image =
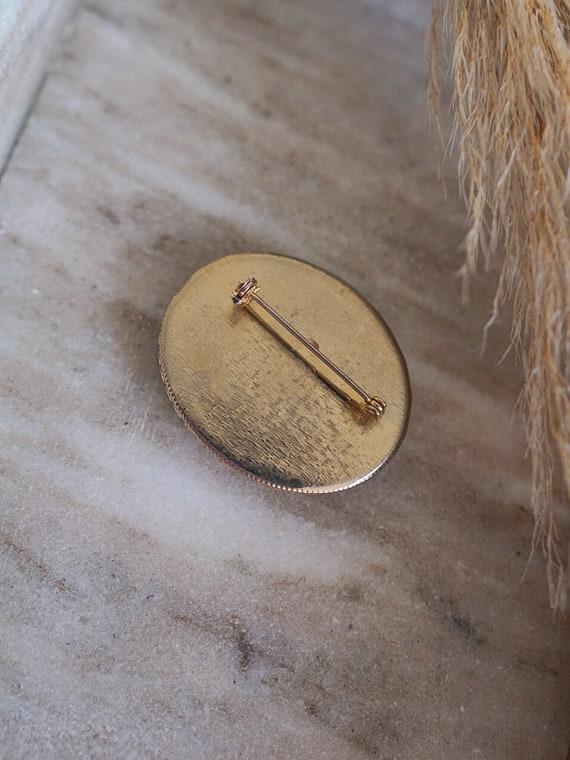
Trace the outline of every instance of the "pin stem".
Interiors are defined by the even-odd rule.
[[[317,373],[319,377],[344,399],[354,404],[364,411],[378,418],[382,416],[386,410],[386,402],[377,396],[370,396],[333,362],[258,295],[259,288],[256,279],[251,277],[237,286],[232,295],[232,300],[236,306],[243,307],[276,337],[288,347]],[[330,375],[310,361],[292,345],[290,341],[286,340],[281,332],[273,326],[256,311],[251,308],[252,301],[256,304],[300,343],[341,381],[360,398],[356,399],[331,379]]]

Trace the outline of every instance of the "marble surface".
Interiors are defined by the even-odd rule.
[[[568,621],[551,619],[541,556],[530,557],[533,522],[527,507],[529,480],[522,436],[513,410],[521,375],[511,356],[498,363],[508,343],[507,319],[494,327],[485,359],[478,356],[494,285],[493,276],[473,282],[471,306],[462,308],[457,278],[464,214],[450,169],[447,200],[438,182],[425,117],[426,64],[423,49],[429,2],[302,0],[93,1],[82,7],[56,69],[51,73],[0,185],[1,439],[0,757],[5,758],[159,758],[422,759],[551,760],[567,756],[569,720]],[[276,251],[306,259],[335,273],[355,287],[387,318],[407,358],[415,397],[408,436],[389,468],[354,490],[335,495],[300,496],[252,484],[214,459],[180,424],[162,388],[157,365],[157,338],[161,317],[173,293],[199,265],[238,250]]]
[[[3,168],[45,75],[48,64],[57,53],[58,42],[67,23],[74,16],[80,0],[3,0],[0,4],[0,170]]]

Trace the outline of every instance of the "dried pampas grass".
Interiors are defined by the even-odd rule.
[[[433,106],[439,101],[435,62],[438,56],[438,34],[441,29],[451,39],[454,92],[452,98],[461,185],[468,207],[468,230],[465,241],[466,255],[462,271],[466,278],[473,273],[482,254],[487,265],[500,260],[501,270],[490,325],[508,299],[513,303],[512,338],[522,357],[524,380],[521,398],[532,465],[532,504],[536,518],[535,545],[541,546],[546,556],[551,603],[555,607],[566,606],[568,550],[563,547],[561,524],[570,516],[570,34],[570,2],[566,0],[435,0],[432,25],[431,96]],[[562,513],[555,518],[553,489],[560,482]]]

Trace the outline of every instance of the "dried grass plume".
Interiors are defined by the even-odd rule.
[[[467,278],[475,269],[479,259],[501,262],[499,283],[493,306],[493,319],[508,299],[513,303],[512,339],[522,358],[524,382],[520,396],[532,466],[532,506],[536,517],[535,544],[541,546],[546,556],[551,605],[565,607],[567,588],[568,548],[563,546],[561,526],[570,516],[570,44],[570,2],[566,0],[434,0],[431,34],[431,99],[436,112],[439,99],[437,77],[440,31],[451,42],[452,104],[455,123],[454,136],[459,148],[460,183],[468,206],[468,227],[463,275]],[[560,483],[561,511],[555,519],[553,490]]]

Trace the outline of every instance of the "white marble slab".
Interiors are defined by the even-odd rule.
[[[62,31],[77,9],[80,0],[3,0],[0,4],[0,171],[7,159],[44,77],[48,63],[55,54]]]
[[[492,278],[474,283],[472,306],[462,310],[457,278],[464,209],[440,190],[426,126],[423,40],[429,4],[328,0],[152,2],[96,0],[83,8],[0,185],[1,433],[2,437],[0,655],[0,752],[7,758],[248,758],[548,759],[565,756],[568,734],[568,623],[550,618],[542,558],[529,559],[533,525],[527,506],[529,479],[520,430],[511,417],[520,375],[511,357],[497,364],[508,342],[508,324],[496,327],[486,359],[479,360],[481,333],[494,292]],[[401,451],[385,471],[353,491],[327,497],[286,494],[250,483],[216,461],[186,432],[169,405],[159,377],[155,346],[161,317],[173,293],[199,265],[236,250],[277,251],[304,258],[336,273],[362,292],[390,323],[408,359],[415,399],[410,430]]]

